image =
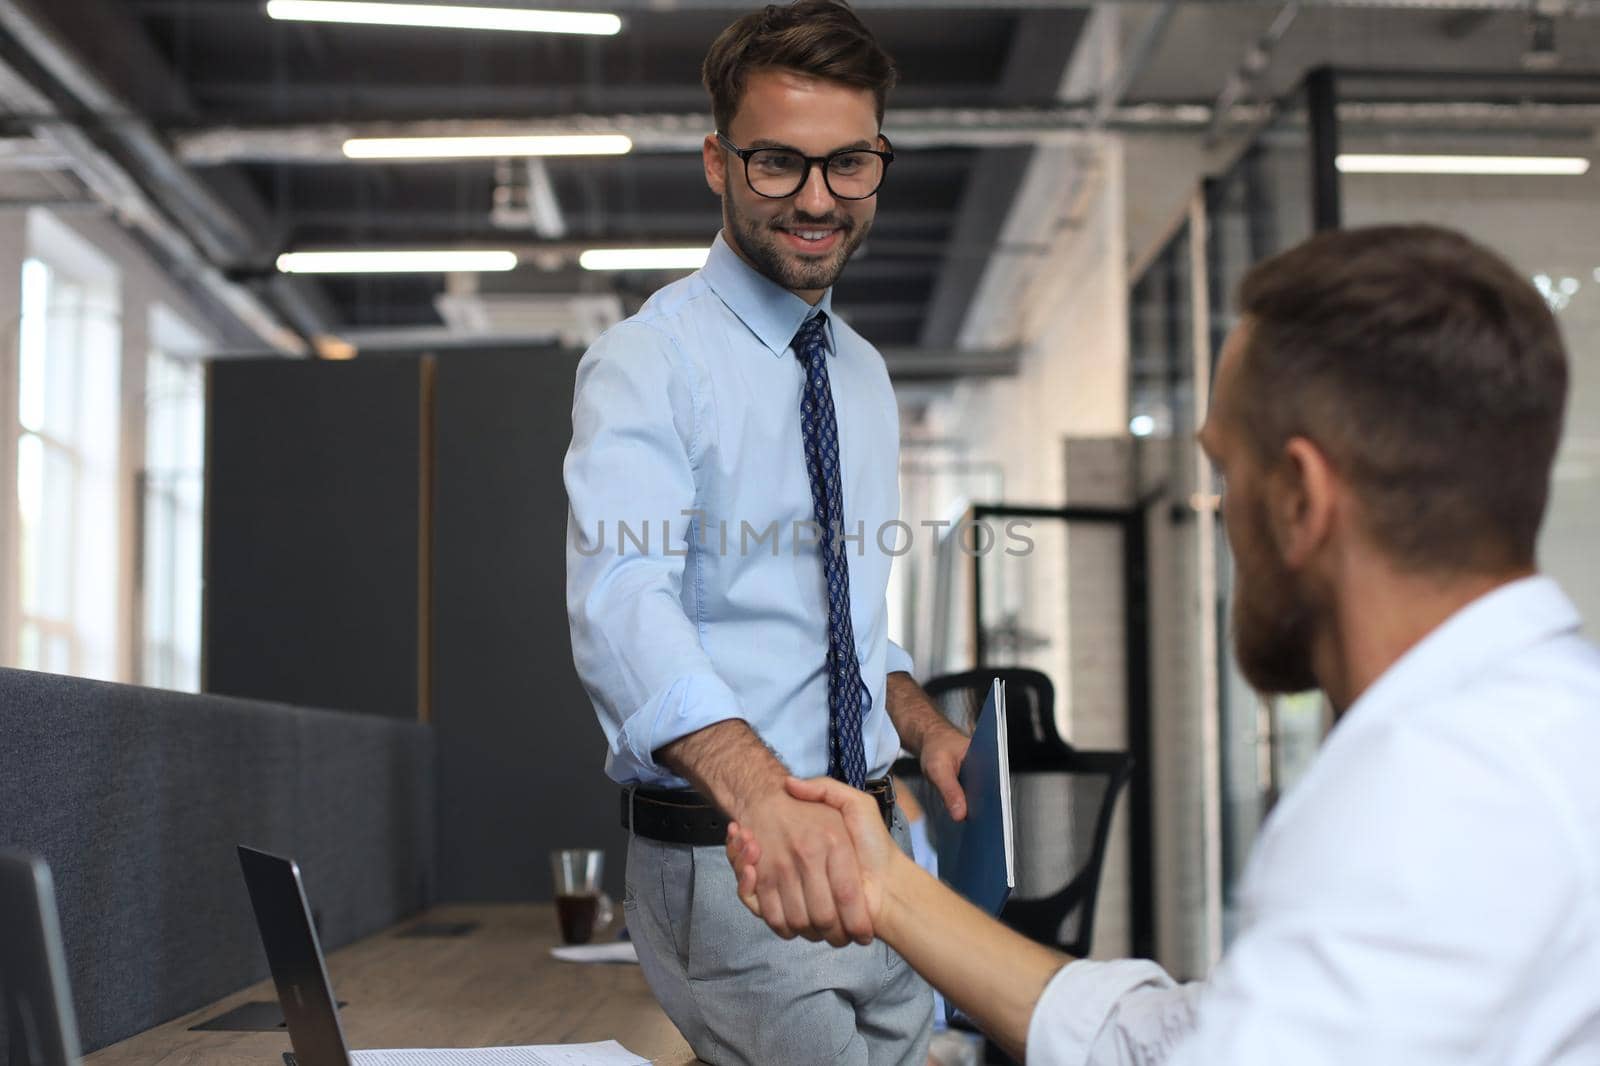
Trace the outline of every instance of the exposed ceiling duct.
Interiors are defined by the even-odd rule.
[[[14,0],[0,0],[0,28],[11,39],[0,52],[0,96],[31,124],[34,139],[67,161],[86,186],[124,223],[145,236],[176,272],[226,308],[268,345],[286,353],[303,354],[307,348],[301,336],[284,322],[279,312],[230,279],[216,266],[249,254],[254,240],[170,153],[152,128],[129,115],[129,110],[26,8]],[[122,161],[106,150],[70,116],[78,111],[125,116],[112,131],[118,142],[170,197],[178,197],[183,217],[196,220],[193,231],[177,222],[171,199],[162,204]],[[41,72],[74,99],[76,107],[65,108],[38,84]]]
[[[350,135],[501,136],[515,132],[608,128],[627,132],[640,152],[697,153],[710,121],[708,114],[659,116],[625,115],[604,119],[577,117],[562,123],[497,120],[434,121],[356,125],[343,124],[248,128],[222,127],[179,134],[174,139],[179,158],[192,166],[211,166],[243,162],[334,162],[344,160],[340,146]],[[904,111],[891,114],[887,130],[898,148],[1078,146],[1093,127],[1093,106],[1065,105],[1058,107]],[[1600,103],[1409,102],[1352,102],[1340,104],[1341,115],[1379,124],[1435,123],[1444,125],[1574,123],[1594,123],[1600,116]],[[1180,131],[1206,130],[1218,114],[1211,106],[1192,104],[1134,104],[1113,107],[1104,127],[1111,130]],[[1230,107],[1227,121],[1245,125],[1267,117],[1269,104],[1245,104]]]

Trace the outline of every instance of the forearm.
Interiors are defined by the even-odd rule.
[[[954,727],[936,708],[919,684],[908,673],[897,672],[888,674],[886,682],[886,710],[905,748],[915,754],[921,754],[926,737],[933,730]]]
[[[885,904],[876,923],[875,932],[1013,1057],[1023,1060],[1031,1017],[1048,982],[1071,958],[1017,934],[985,914],[903,856],[894,857],[885,884]]]
[[[711,725],[664,745],[654,753],[654,759],[687,780],[721,810],[735,820],[742,820],[751,801],[760,796],[783,792],[788,770],[744,720],[729,719]]]

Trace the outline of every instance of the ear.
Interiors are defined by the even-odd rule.
[[[1325,453],[1311,441],[1302,437],[1293,437],[1286,443],[1277,468],[1269,478],[1269,509],[1272,532],[1284,564],[1295,571],[1305,567],[1324,546],[1333,533],[1340,489],[1339,479]]]
[[[714,133],[708,134],[703,141],[702,148],[703,164],[707,183],[712,192],[720,198],[724,195],[726,184],[726,157]]]

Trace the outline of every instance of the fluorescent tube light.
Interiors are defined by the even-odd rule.
[[[621,19],[613,14],[416,3],[356,2],[349,0],[268,0],[266,11],[270,18],[285,20],[403,26],[580,34],[610,36],[621,30]]]
[[[1374,174],[1515,175],[1520,176],[1579,176],[1587,173],[1591,164],[1588,159],[1579,157],[1423,155],[1341,154],[1336,157],[1337,168],[1341,173]]]
[[[519,262],[516,254],[507,250],[447,250],[419,251],[362,251],[285,253],[277,258],[278,271],[290,274],[401,273],[497,272],[513,270]]]
[[[670,270],[697,269],[705,265],[709,252],[709,247],[692,248],[646,248],[590,249],[580,253],[579,264],[583,269],[594,271],[644,270]]]
[[[622,134],[573,134],[563,135],[417,137],[389,138],[353,138],[343,144],[343,153],[351,159],[402,159],[497,158],[541,156],[622,155],[632,150],[632,141]]]

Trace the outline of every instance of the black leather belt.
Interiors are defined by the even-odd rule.
[[[621,825],[640,836],[667,843],[699,846],[725,844],[728,819],[722,812],[697,792],[689,789],[672,790],[630,786],[623,789],[621,795]],[[895,802],[892,781],[886,777],[866,782],[865,791],[876,799],[886,825],[890,824]]]

